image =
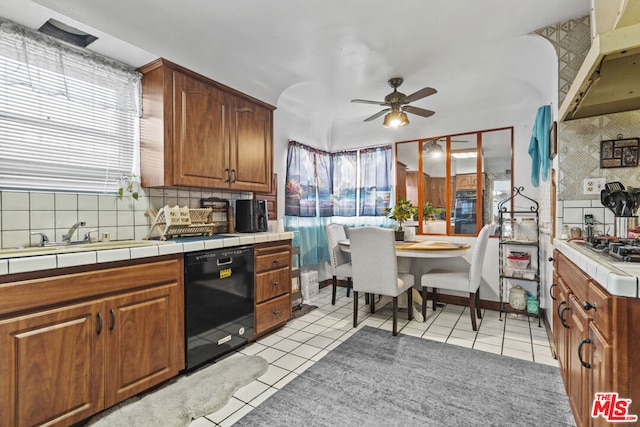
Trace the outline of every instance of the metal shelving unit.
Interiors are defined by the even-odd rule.
[[[540,305],[540,248],[539,203],[523,194],[524,187],[514,187],[512,197],[504,200],[498,204],[500,229],[499,234],[499,271],[500,317],[502,321],[502,313],[515,313],[539,318],[537,326],[541,326]],[[520,286],[536,299],[525,298],[525,309],[515,308],[508,304],[509,296],[513,288]]]

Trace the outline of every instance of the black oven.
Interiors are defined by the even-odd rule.
[[[254,247],[248,246],[201,251],[185,254],[185,314],[186,370],[191,370],[217,358],[244,345],[254,335],[254,287],[253,283],[254,263]]]

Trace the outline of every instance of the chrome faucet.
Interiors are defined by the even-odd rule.
[[[80,226],[84,226],[87,224],[83,221],[79,221],[81,222],[76,222],[68,231],[67,233],[62,236],[63,241],[65,244],[69,244],[74,233],[77,229]]]

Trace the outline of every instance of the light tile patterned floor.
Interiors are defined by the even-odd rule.
[[[228,404],[220,410],[192,422],[191,427],[231,426],[237,421],[357,331],[352,325],[352,297],[347,298],[345,288],[339,288],[336,305],[331,305],[331,287],[326,287],[309,303],[318,306],[316,310],[291,321],[284,327],[272,334],[240,349],[239,353],[263,356],[270,364],[266,374],[237,391]],[[525,316],[509,315],[501,321],[497,311],[484,310],[477,333],[472,330],[468,308],[449,304],[435,311],[427,310],[427,318],[424,323],[406,320],[406,311],[401,311],[398,322],[398,327],[401,333],[536,362],[557,366],[557,362],[552,356],[549,342],[544,325],[538,327],[537,319]],[[360,297],[359,328],[366,325],[390,331],[392,327],[390,303],[370,315],[362,297]]]

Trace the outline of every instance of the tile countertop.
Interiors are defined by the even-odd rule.
[[[617,262],[610,257],[595,252],[577,241],[569,241],[554,239],[554,246],[602,286],[608,290],[611,295],[640,298],[640,263]]]
[[[49,253],[0,259],[0,275],[4,275],[59,268],[151,257],[163,255],[253,244],[273,241],[293,239],[294,232],[265,232],[259,233],[228,234],[215,236],[187,237],[164,241],[149,240],[149,245],[126,248],[105,249],[53,254]]]

